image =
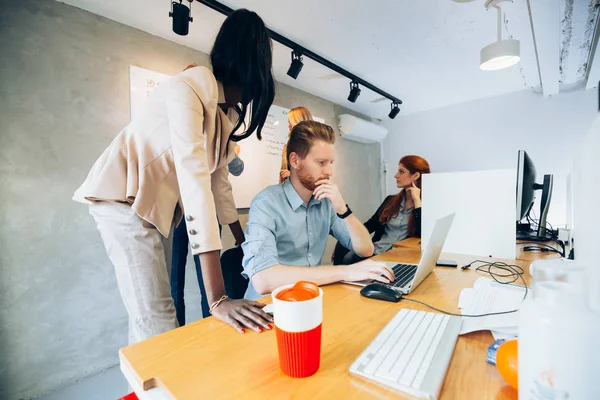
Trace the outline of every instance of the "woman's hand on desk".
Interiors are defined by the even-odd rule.
[[[246,333],[244,328],[248,328],[258,332],[272,329],[270,323],[274,321],[271,316],[261,309],[266,305],[253,301],[226,299],[213,309],[212,315],[224,322],[234,327],[239,333]]]
[[[385,263],[380,263],[368,260],[366,260],[361,262],[343,267],[345,277],[341,280],[352,282],[367,280],[374,280],[388,284],[394,280],[394,275],[392,271],[388,269]]]

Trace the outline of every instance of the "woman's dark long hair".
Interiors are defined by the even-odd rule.
[[[251,113],[250,123],[244,133],[230,136],[230,140],[238,141],[248,137],[256,130],[259,139],[270,108],[273,102],[275,94],[272,72],[272,43],[267,29],[263,21],[256,13],[241,8],[232,13],[223,23],[215,41],[211,53],[211,61],[215,78],[225,86],[235,86],[241,88],[242,94],[242,101],[239,119],[234,128],[234,132],[244,123],[244,119],[249,108]]]

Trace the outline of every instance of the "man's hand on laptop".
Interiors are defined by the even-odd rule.
[[[377,262],[369,260],[364,260],[364,261],[346,266],[344,272],[345,276],[343,280],[350,282],[356,282],[368,280],[375,280],[387,284],[394,281],[394,273],[387,267],[385,263]]]

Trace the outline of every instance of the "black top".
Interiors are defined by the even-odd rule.
[[[376,211],[374,215],[364,224],[368,231],[371,233],[375,232],[375,233],[372,239],[373,243],[378,242],[382,237],[385,231],[386,224],[382,224],[380,221],[380,216],[388,202],[391,201],[394,196],[388,196]],[[414,219],[414,237],[421,237],[421,208],[415,208],[412,212]]]
[[[373,243],[379,242],[385,232],[386,224],[380,223],[380,217],[382,212],[389,201],[391,201],[394,196],[388,196],[379,207],[371,218],[366,222],[364,224],[370,234],[374,233],[372,240]],[[412,213],[414,218],[414,232],[413,237],[421,237],[421,207],[413,209]],[[336,265],[342,264],[342,261],[345,255],[349,250],[347,249],[338,242],[335,249],[333,257],[333,264]]]

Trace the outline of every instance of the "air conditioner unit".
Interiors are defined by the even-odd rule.
[[[387,135],[388,131],[385,127],[356,117],[348,114],[339,115],[339,121],[338,126],[342,138],[363,143],[373,143],[382,142]]]

